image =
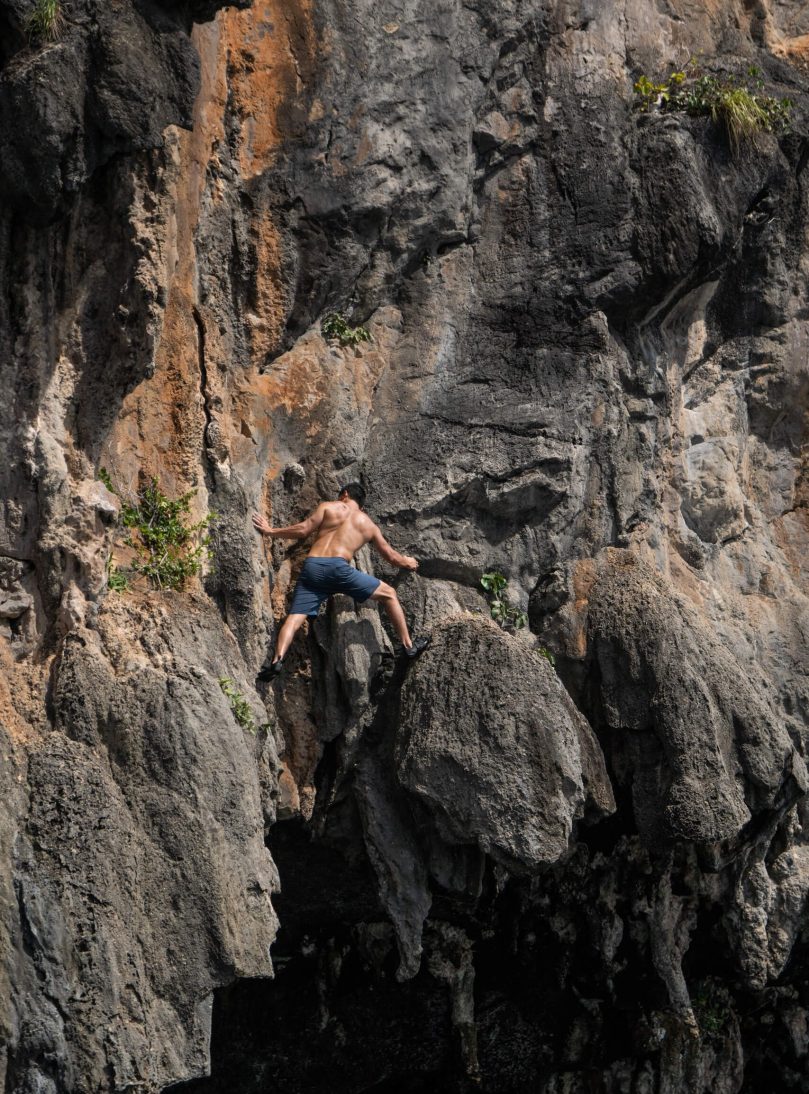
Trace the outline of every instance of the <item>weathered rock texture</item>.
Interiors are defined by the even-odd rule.
[[[257,0],[245,11],[203,3],[64,1],[64,34],[48,46],[26,38],[33,0],[0,0],[0,439],[0,751],[0,1083],[8,1094],[157,1090],[190,1079],[187,1091],[406,1091],[739,1093],[809,1087],[807,768],[809,711],[807,466],[809,201],[806,191],[809,15],[797,1],[520,0],[414,3],[356,0]],[[284,681],[262,697],[252,689],[304,550],[257,540],[248,518],[256,507],[283,525],[358,476],[389,540],[421,560],[420,574],[396,582],[410,617],[434,644],[416,665],[401,664],[375,609],[337,600],[295,645]],[[104,466],[122,490],[157,474],[168,493],[195,490],[194,515],[217,511],[214,569],[182,594],[107,591],[107,560],[121,550],[116,498],[98,480]],[[632,80],[664,74],[696,53],[712,72],[759,70],[767,90],[795,100],[791,133],[764,136],[735,155],[709,119],[633,111]],[[490,624],[479,576],[502,570],[531,630],[507,635]],[[367,325],[373,341],[347,350],[322,338],[319,321],[333,309]],[[218,683],[232,678],[264,727],[255,738],[240,729]]]
[[[463,619],[435,629],[431,649],[424,654],[403,688],[397,748],[397,773],[400,783],[421,802],[445,843],[474,846],[513,873],[535,872],[565,855],[575,821],[582,816],[587,795],[598,799],[604,813],[614,806],[601,753],[590,727],[578,711],[545,657],[500,631],[494,624],[479,624]],[[482,674],[469,673],[469,665],[486,666]]]
[[[53,728],[18,761],[18,781],[25,785],[24,823],[11,850],[19,927],[12,932],[18,989],[13,1012],[13,1030],[30,1056],[13,1047],[5,1081],[9,1090],[152,1088],[206,1062],[211,990],[236,975],[263,976],[271,970],[267,945],[276,925],[269,898],[275,879],[264,845],[257,758],[237,733],[215,676],[236,654],[208,604],[167,602],[163,605],[111,606],[100,613],[93,630],[74,629],[62,645],[52,692]]]

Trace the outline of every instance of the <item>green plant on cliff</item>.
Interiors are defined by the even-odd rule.
[[[635,83],[636,107],[643,111],[682,112],[692,116],[707,116],[724,130],[733,153],[737,154],[743,142],[753,140],[761,132],[780,133],[789,127],[793,105],[792,100],[762,94],[763,82],[759,76],[759,70],[752,66],[747,72],[748,80],[742,81],[734,75],[718,76],[702,72],[693,58],[686,70],[673,72],[664,81],[656,82],[642,74]]]
[[[505,597],[505,591],[507,587],[507,579],[503,574],[496,571],[490,571],[483,574],[480,581],[481,585],[488,594],[491,617],[502,627],[512,627],[517,630],[525,627],[528,621],[526,613],[511,604]]]
[[[109,589],[116,592],[126,592],[129,588],[129,580],[125,572],[112,562],[111,557],[107,566],[107,584]]]
[[[55,41],[60,35],[64,26],[64,20],[60,0],[36,0],[34,8],[26,21],[26,29],[29,39],[43,41]]]
[[[660,83],[652,82],[646,75],[641,75],[635,83],[633,89],[636,96],[636,104],[641,110],[650,111],[655,105],[666,106],[675,89],[686,79],[684,72],[673,72],[666,81]]]
[[[156,589],[182,589],[189,578],[199,573],[204,560],[209,557],[210,537],[206,532],[214,518],[214,514],[209,513],[201,520],[191,525],[188,521],[191,500],[196,492],[191,491],[174,500],[168,498],[161,490],[157,479],[153,478],[147,486],[139,492],[136,505],[124,504],[121,511],[122,524],[130,531],[124,542],[134,549],[136,556],[133,565],[135,571],[145,576]]]
[[[555,658],[552,652],[545,647],[538,647],[538,652],[550,663],[551,667],[555,667]]]
[[[787,127],[789,116],[790,101],[756,96],[744,87],[725,87],[718,92],[711,106],[710,112],[713,121],[724,126],[731,147],[736,154],[742,141],[754,138],[756,134],[762,131],[777,132]]]
[[[337,313],[330,313],[323,320],[321,324],[321,333],[326,340],[339,341],[342,346],[356,346],[363,342],[368,342],[372,340],[369,331],[363,326],[352,327],[344,317]]]
[[[222,676],[219,680],[219,685],[224,695],[229,699],[232,713],[240,727],[254,734],[270,727],[267,723],[257,726],[250,707],[247,701],[236,687],[232,679]]]
[[[99,472],[100,481],[121,499],[120,522],[127,531],[123,544],[132,549],[134,556],[129,568],[132,573],[143,575],[155,589],[182,589],[190,578],[199,573],[205,560],[210,557],[210,537],[208,530],[217,517],[212,512],[196,523],[189,523],[190,504],[196,492],[190,491],[176,499],[170,499],[161,489],[157,478],[153,478],[134,495],[125,498],[115,486],[108,472],[102,468]],[[115,567],[114,574],[117,583],[127,580],[126,572]],[[122,584],[112,585],[113,571],[110,571],[109,586],[123,592]]]
[[[692,993],[691,1003],[702,1038],[715,1038],[720,1036],[727,1027],[731,1015],[730,998],[726,988],[719,981],[708,979],[700,983],[696,991]]]

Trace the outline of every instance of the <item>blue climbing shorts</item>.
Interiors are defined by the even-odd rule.
[[[304,614],[311,617],[317,616],[321,604],[332,594],[340,593],[350,596],[358,603],[362,603],[374,593],[381,583],[379,579],[358,570],[341,557],[309,557],[305,562],[296,586],[289,614]]]

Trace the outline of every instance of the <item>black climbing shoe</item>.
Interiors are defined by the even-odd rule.
[[[417,657],[430,644],[430,638],[425,636],[415,639],[410,647],[404,647],[404,652],[407,657],[413,659]]]
[[[283,658],[261,669],[257,675],[257,681],[262,682],[267,682],[272,680],[279,676],[283,669]]]

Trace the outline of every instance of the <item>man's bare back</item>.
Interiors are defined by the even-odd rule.
[[[309,552],[309,557],[341,557],[352,563],[355,552],[362,546],[371,541],[378,530],[376,525],[364,512],[339,501],[321,504],[315,512],[315,519],[320,513],[320,523],[317,529],[317,537]]]

